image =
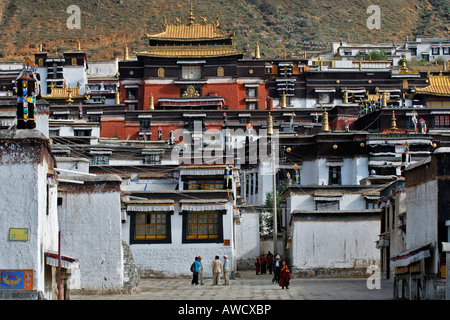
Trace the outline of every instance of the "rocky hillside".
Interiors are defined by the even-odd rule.
[[[281,39],[289,42],[304,41],[315,41],[320,42],[344,40],[349,39],[353,42],[389,42],[393,40],[403,42],[406,36],[439,37],[449,37],[450,8],[448,0],[275,0],[192,0],[197,23],[201,17],[205,17],[210,21],[216,20],[217,13],[220,17],[220,27],[223,32],[235,32],[237,49],[251,52],[256,41],[260,43],[262,56],[272,56],[286,53],[299,54],[302,50],[297,46],[282,43]],[[77,47],[77,41],[81,42],[82,49],[86,51],[90,59],[96,60],[111,59],[116,56],[122,56],[125,43],[133,50],[145,50],[146,45],[145,33],[156,33],[162,31],[164,18],[171,23],[178,17],[185,23],[189,12],[189,2],[169,0],[43,0],[0,0],[0,61],[11,60],[22,60],[24,56],[35,53],[41,42],[46,51],[53,53],[60,52]],[[74,4],[80,7],[81,13],[81,29],[68,29],[67,21],[71,14],[67,12],[67,8]],[[381,13],[381,29],[367,29],[367,20],[373,13],[367,13],[367,8],[371,5],[379,6]]]

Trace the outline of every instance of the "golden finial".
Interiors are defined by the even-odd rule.
[[[125,45],[124,54],[124,61],[129,61],[129,50],[127,45]]]
[[[195,18],[193,14],[193,6],[191,1],[190,10],[190,14],[188,18],[188,25],[193,25],[194,23]]]
[[[39,51],[42,52],[43,52],[43,46],[42,42],[39,46]]]
[[[269,113],[269,114],[267,118],[267,134],[269,135],[273,135],[273,119],[270,112]]]
[[[149,101],[149,110],[154,110],[154,98],[152,93],[151,93]]]
[[[202,21],[202,25],[206,25],[207,23],[207,18],[205,17],[201,17]]]
[[[80,41],[77,41],[78,45],[78,49],[77,47],[78,51],[81,51],[81,45]]]
[[[405,55],[402,55],[402,65],[400,71],[402,73],[406,73],[408,69],[407,70],[406,57]]]
[[[286,94],[284,90],[283,92],[283,96],[282,94],[280,106],[282,108],[286,108],[287,106],[286,98]]]
[[[71,88],[70,83],[68,87],[66,90],[68,94],[68,99],[65,101],[68,102],[70,104],[75,101],[72,98],[72,92],[73,90]]]
[[[117,90],[115,94],[115,104],[118,105],[120,104],[120,92],[118,87]]]
[[[387,106],[387,97],[388,93],[387,92],[383,92],[382,95],[382,108],[386,108]]]
[[[168,24],[167,25],[167,20],[165,16],[163,19],[163,26],[166,28]]]
[[[259,59],[261,58],[260,53],[260,47],[258,42],[256,42],[255,49],[255,59]]]
[[[396,127],[396,122],[395,111],[392,112],[391,126],[391,130],[394,131],[398,130],[397,125]]]
[[[343,103],[348,104],[348,91],[346,87],[344,88]]]
[[[219,14],[217,14],[216,19],[215,23],[214,21],[214,26],[217,27],[219,27],[219,22],[220,18]]]
[[[325,108],[322,114],[322,131],[327,132],[329,132],[330,131],[329,126],[328,114]]]

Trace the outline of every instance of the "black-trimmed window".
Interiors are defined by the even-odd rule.
[[[323,211],[336,210],[340,210],[340,202],[339,200],[336,200],[332,201],[315,201],[316,211]]]
[[[219,243],[223,242],[223,219],[222,215],[226,213],[226,211],[217,211],[199,212],[187,211],[183,213],[183,236],[182,243]]]
[[[328,184],[331,185],[340,185],[342,184],[341,175],[341,167],[339,166],[330,166],[329,169],[329,179]]]
[[[202,70],[202,66],[198,65],[186,65],[181,67],[181,78],[184,79],[190,79],[188,80],[197,79],[201,79],[203,71]]]
[[[131,214],[130,231],[130,243],[134,244],[141,243],[171,243],[171,222],[170,215],[174,212],[134,212]]]

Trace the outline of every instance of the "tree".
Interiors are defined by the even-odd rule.
[[[388,60],[387,59],[387,53],[382,49],[380,50],[373,50],[368,53],[365,53],[365,60],[384,61]]]
[[[264,204],[264,209],[261,216],[262,226],[261,230],[261,234],[269,234],[273,232],[273,192],[268,192],[270,193],[266,193],[266,198]],[[276,193],[277,205],[277,230],[280,230],[281,224],[281,207],[282,195],[288,187],[286,182],[283,182],[283,184]]]

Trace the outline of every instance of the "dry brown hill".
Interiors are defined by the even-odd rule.
[[[448,0],[334,0],[192,0],[195,15],[199,21],[201,17],[205,17],[210,21],[215,20],[218,13],[220,17],[220,27],[223,32],[236,32],[236,44],[239,50],[251,51],[256,41],[260,43],[263,56],[271,56],[283,54],[286,46],[276,40],[301,41],[336,41],[349,38],[353,42],[389,42],[393,40],[403,42],[406,36],[441,37],[449,37],[450,8]],[[185,22],[189,12],[189,2],[169,0],[54,0],[0,0],[0,60],[19,60],[36,52],[39,44],[43,43],[45,50],[52,53],[61,52],[76,47],[78,39],[91,60],[109,59],[122,55],[125,43],[133,50],[144,50],[147,45],[144,33],[162,32],[164,16],[171,23],[177,16]],[[381,11],[381,30],[371,30],[367,29],[367,20],[371,14],[367,13],[367,8],[373,4],[378,5]],[[66,12],[68,7],[74,4],[79,5],[81,12],[81,29],[68,29],[66,21],[71,16]],[[286,45],[288,53],[298,54],[300,50],[296,46]]]

